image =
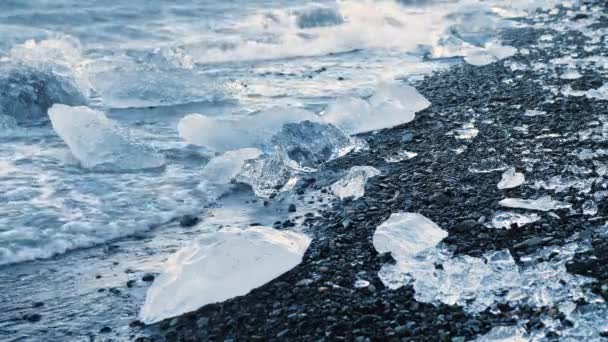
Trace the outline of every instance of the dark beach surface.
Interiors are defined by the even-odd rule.
[[[608,149],[608,96],[603,99],[565,95],[562,90],[584,91],[601,87],[606,81],[607,70],[590,65],[579,66],[580,78],[564,80],[565,66],[549,61],[571,55],[580,60],[594,56],[608,56],[608,45],[601,33],[608,29],[608,6],[602,1],[588,1],[586,6],[541,14],[527,27],[510,29],[502,33],[503,42],[520,50],[512,57],[481,67],[462,64],[413,84],[433,105],[418,114],[414,121],[403,126],[363,135],[371,148],[336,160],[298,184],[294,191],[304,192],[324,188],[351,166],[366,165],[377,167],[383,174],[368,180],[364,198],[336,202],[319,217],[306,220],[306,231],[314,237],[301,265],[244,296],[204,307],[195,312],[159,323],[151,340],[186,341],[224,340],[248,341],[287,340],[356,340],[466,341],[486,333],[495,327],[522,324],[529,331],[543,329],[542,316],[564,322],[568,319],[556,307],[501,306],[475,315],[465,312],[462,307],[417,302],[411,285],[395,290],[386,288],[378,277],[378,271],[392,256],[375,252],[371,239],[377,227],[395,212],[416,212],[422,214],[450,233],[443,241],[454,254],[478,257],[489,251],[509,249],[516,261],[547,246],[563,246],[571,236],[583,236],[592,242],[592,249],[575,256],[567,266],[569,272],[594,277],[597,281],[588,285],[591,291],[608,300],[608,242],[595,229],[605,224],[608,208],[599,195],[608,185],[601,167],[607,161],[606,154],[598,153],[583,158],[581,152]],[[572,204],[572,208],[539,213],[539,221],[507,229],[486,228],[493,214],[504,209],[497,203],[506,197],[533,199],[546,195]],[[588,192],[572,186],[556,191],[533,186],[536,181],[544,181],[559,175],[592,180]],[[513,189],[499,190],[497,185],[504,170],[511,166],[525,174],[526,184]],[[574,29],[590,18],[588,9],[597,6],[603,11],[586,32],[598,32],[599,40]],[[479,131],[472,139],[457,139],[452,132],[470,123]],[[418,153],[415,158],[388,164],[385,159],[402,150]],[[583,204],[595,196],[597,213],[583,213]],[[547,329],[546,340],[559,340],[559,333]],[[360,288],[352,286],[357,279],[367,280],[371,285]],[[524,115],[526,110],[543,111],[542,115]],[[591,131],[591,137],[583,138],[581,133]],[[527,213],[532,211],[515,209],[514,212]]]

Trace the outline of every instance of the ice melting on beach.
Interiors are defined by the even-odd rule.
[[[369,178],[379,175],[381,172],[375,168],[370,166],[353,166],[343,178],[331,185],[331,190],[335,196],[341,199],[351,197],[355,199],[362,197],[365,192],[365,186]]]
[[[87,107],[72,107],[64,105],[54,105],[48,112],[53,128],[68,146],[72,154],[84,168],[108,171],[122,171],[162,167],[165,162],[165,157],[154,149],[134,138],[133,132],[114,121],[106,117],[104,113]]]
[[[518,326],[498,326],[493,328],[487,333],[477,338],[474,342],[529,342],[528,334],[525,328]]]
[[[504,228],[508,229],[512,228],[512,224],[516,224],[518,228],[527,224],[535,222],[539,220],[540,218],[536,213],[528,215],[510,212],[505,212],[499,211],[494,214],[491,221],[491,228]]]
[[[264,198],[268,198],[276,195],[289,180],[293,171],[287,165],[286,161],[281,153],[274,153],[272,154],[265,154],[257,158],[246,161],[241,170],[234,179],[238,182],[243,183],[251,186],[256,196]]]
[[[266,147],[274,134],[281,130],[284,124],[301,122],[306,120],[311,121],[320,121],[319,116],[312,112],[303,109],[293,108],[275,108],[258,113],[239,118],[229,119],[211,117],[198,114],[190,114],[181,119],[178,125],[178,131],[181,137],[190,144],[203,146],[215,151],[221,152],[251,147]]]
[[[209,200],[214,201],[229,188],[229,184],[242,170],[247,160],[255,159],[263,155],[261,150],[253,148],[246,148],[241,150],[229,151],[219,156],[212,158],[204,167],[202,171],[202,180],[198,187],[199,189],[207,194]]]
[[[548,247],[527,258],[522,266],[517,265],[508,249],[486,253],[481,258],[464,255],[455,255],[439,242],[449,234],[429,220],[417,214],[402,213],[393,215],[378,227],[374,235],[374,246],[379,253],[390,252],[397,264],[384,264],[378,275],[383,283],[392,290],[411,284],[415,291],[415,299],[421,302],[462,306],[468,313],[479,313],[499,303],[513,305],[525,305],[538,308],[549,307],[582,299],[591,302],[602,299],[585,291],[582,286],[591,283],[593,279],[568,273],[565,265],[574,255],[587,249],[584,243],[573,242],[561,247]]]
[[[148,290],[146,299],[139,318],[145,323],[149,324],[195,310],[207,304],[219,302],[238,296],[244,295],[283,274],[299,264],[310,243],[310,238],[302,234],[288,231],[279,231],[272,228],[258,226],[245,229],[225,228],[202,238],[199,242],[182,249],[168,259],[163,272]]]
[[[500,201],[499,205],[512,208],[517,208],[534,210],[543,211],[548,211],[567,208],[573,206],[569,203],[553,200],[551,196],[544,196],[533,200],[529,199],[507,198]]]
[[[321,164],[333,159],[344,155],[356,148],[356,144],[355,139],[351,139],[331,124],[325,124],[308,121],[304,121],[299,123],[293,123],[285,124],[281,130],[272,137],[271,141],[280,151],[286,155],[291,163],[291,166],[297,169],[313,169]]]
[[[476,129],[474,125],[471,121],[471,123],[464,124],[461,129],[457,129],[452,132],[454,136],[456,139],[467,140],[475,138],[478,135],[479,131],[477,128]]]
[[[392,155],[385,158],[383,159],[388,163],[395,163],[400,162],[404,160],[408,160],[413,158],[417,156],[419,154],[415,152],[411,152],[403,150],[399,151]]]
[[[497,184],[498,189],[507,189],[514,188],[519,186],[525,182],[525,177],[523,173],[516,172],[515,168],[510,168],[503,173],[501,181]]]
[[[354,134],[388,128],[407,123],[415,119],[415,113],[420,111],[430,106],[430,102],[413,87],[405,84],[397,84],[385,83],[378,86],[374,94],[366,101],[358,98],[350,97],[339,98],[327,107],[322,117],[325,122],[332,124],[349,134]]]

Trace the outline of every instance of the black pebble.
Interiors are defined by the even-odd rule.
[[[105,334],[105,333],[109,333],[113,330],[111,328],[106,326],[106,327],[101,328],[99,332]]]
[[[155,276],[151,274],[147,274],[143,276],[142,279],[145,282],[150,282],[154,281],[155,277]]]
[[[185,215],[181,217],[179,223],[181,227],[191,227],[195,225],[199,222],[199,218],[197,216],[189,215]]]
[[[290,204],[288,207],[288,212],[293,213],[291,212],[296,212],[296,208],[295,204]]]

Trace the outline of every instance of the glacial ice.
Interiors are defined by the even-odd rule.
[[[348,137],[333,125],[308,121],[304,121],[299,123],[291,123],[285,124],[281,130],[272,137],[271,142],[283,153],[287,156],[292,167],[296,169],[313,169],[330,160],[344,155],[354,149],[356,146],[355,142]]]
[[[543,211],[548,211],[567,208],[573,206],[569,203],[558,201],[553,200],[551,196],[547,195],[533,200],[529,199],[507,198],[504,199],[499,202],[499,205],[512,208],[517,208],[534,210]]]
[[[593,200],[589,199],[583,203],[582,207],[582,211],[584,215],[586,215],[593,216],[597,214],[599,209],[597,204],[593,201]]]
[[[258,113],[235,119],[225,119],[206,116],[199,114],[190,114],[181,119],[178,125],[179,135],[190,144],[201,146],[220,152],[251,147],[263,148],[267,146],[272,136],[282,128],[284,124],[301,122],[306,120],[316,122],[320,120],[319,116],[312,112],[303,109],[293,108],[275,108]]]
[[[378,226],[373,236],[373,244],[376,250],[380,253],[385,253],[390,252],[395,256],[406,256],[410,257],[425,250],[436,246],[442,240],[449,234],[433,222],[421,214],[404,212],[402,213],[393,213],[388,219]]]
[[[261,150],[253,148],[246,148],[241,150],[229,151],[224,153],[211,159],[203,168],[201,176],[202,180],[198,188],[207,194],[209,200],[214,201],[220,196],[229,188],[229,184],[242,170],[247,160],[255,159],[263,155]]]
[[[116,122],[106,117],[102,112],[86,107],[72,107],[64,105],[56,104],[48,112],[53,128],[68,146],[72,154],[84,168],[106,171],[124,171],[159,167],[164,165],[166,158],[151,147],[136,140],[132,131],[121,126]]]
[[[403,150],[399,151],[392,155],[385,158],[383,159],[388,163],[395,163],[414,158],[419,154],[415,152],[411,152]]]
[[[410,122],[415,118],[415,113],[420,111],[430,106],[430,102],[413,87],[405,84],[399,84],[383,83],[378,86],[375,92],[367,101],[352,97],[347,97],[339,98],[327,107],[322,117],[323,121],[334,125],[348,134],[354,134],[377,130],[392,127]]]
[[[355,166],[350,168],[346,175],[335,183],[331,185],[331,190],[334,195],[341,199],[352,197],[353,199],[357,199],[363,196],[365,192],[365,186],[369,178],[379,175],[381,172],[375,168],[370,166]]]
[[[499,303],[512,305],[526,305],[537,308],[548,307],[582,299],[594,302],[598,297],[584,290],[583,286],[590,283],[593,279],[568,273],[565,265],[577,253],[584,251],[588,248],[584,243],[572,242],[562,247],[547,247],[526,259],[522,259],[523,267],[516,264],[508,249],[485,253],[482,258],[454,254],[446,247],[438,242],[447,236],[446,232],[427,219],[422,219],[409,225],[396,226],[392,224],[393,216],[387,220],[379,226],[374,236],[374,246],[379,253],[390,252],[397,264],[384,264],[378,274],[380,279],[388,288],[395,289],[411,284],[415,291],[415,299],[421,302],[462,306],[468,313],[479,313]],[[377,244],[376,234],[383,238]]]
[[[272,154],[265,154],[255,159],[246,161],[241,170],[235,178],[235,181],[247,184],[251,186],[256,196],[263,198],[269,198],[281,191],[282,187],[288,182],[292,174],[292,169],[287,166],[287,162],[281,152],[276,152]]]
[[[472,123],[467,123],[463,125],[461,129],[457,129],[452,132],[455,138],[458,139],[465,140],[469,140],[474,138],[478,135],[479,131],[476,127],[475,129],[474,123],[470,122]]]
[[[529,342],[528,333],[524,327],[516,326],[498,326],[493,328],[487,333],[477,338],[474,342]]]
[[[526,110],[524,114],[524,116],[533,117],[539,116],[543,116],[547,114],[545,111],[537,110]]]
[[[164,270],[148,290],[145,302],[139,316],[144,323],[149,324],[195,310],[207,304],[219,302],[238,296],[244,295],[283,274],[299,264],[310,243],[310,238],[300,233],[276,230],[268,227],[256,226],[242,230],[237,228],[225,228],[207,235],[196,243],[182,249],[170,257],[165,264]]]
[[[565,191],[571,188],[577,189],[581,193],[589,193],[595,180],[596,179],[592,177],[588,178],[579,178],[572,176],[565,176],[560,175],[551,177],[548,181],[536,181],[533,186],[537,188],[542,188],[548,190],[552,190],[557,193]]]
[[[501,181],[497,184],[498,189],[507,189],[514,188],[519,186],[525,182],[525,177],[523,173],[516,172],[515,168],[511,167],[503,173]]]
[[[510,229],[513,224],[517,224],[517,227],[521,227],[527,224],[535,222],[541,218],[536,214],[522,214],[510,212],[505,212],[499,211],[494,214],[491,220],[491,228],[501,228]]]
[[[464,56],[464,60],[468,63],[475,66],[482,66],[487,65],[508,57],[512,56],[517,53],[517,49],[511,46],[506,46],[501,44],[497,42],[488,42],[483,48],[475,49],[470,52]]]

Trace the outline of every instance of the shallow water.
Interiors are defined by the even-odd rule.
[[[0,291],[9,309],[0,314],[0,336],[44,336],[49,338],[96,333],[100,326],[124,327],[128,321],[133,320],[143,299],[144,286],[139,280],[135,290],[109,296],[99,288],[123,287],[133,276],[123,270],[129,267],[139,273],[158,271],[159,263],[202,230],[213,229],[212,220],[192,230],[179,229],[171,219],[187,213],[209,215],[202,208],[208,204],[199,187],[202,167],[214,153],[204,148],[190,146],[178,136],[177,123],[187,113],[224,117],[239,116],[274,107],[302,107],[319,113],[337,96],[368,97],[379,82],[414,79],[460,62],[468,53],[485,53],[484,46],[494,42],[497,30],[516,24],[506,19],[524,14],[533,7],[529,1],[403,1],[320,1],[305,3],[287,0],[170,2],[128,1],[8,1],[0,3],[0,113],[14,118],[19,125],[7,125],[0,134],[0,266]],[[55,102],[97,108],[131,132],[136,139],[158,150],[167,160],[163,167],[146,170],[90,170],[82,167],[49,123],[45,111]],[[234,211],[257,210],[255,204],[225,200],[223,225],[249,225],[251,216],[236,222]],[[20,319],[38,301],[44,302],[42,325],[29,324]],[[271,226],[273,215],[256,212],[253,217],[266,219]],[[128,330],[117,330],[124,337]]]

